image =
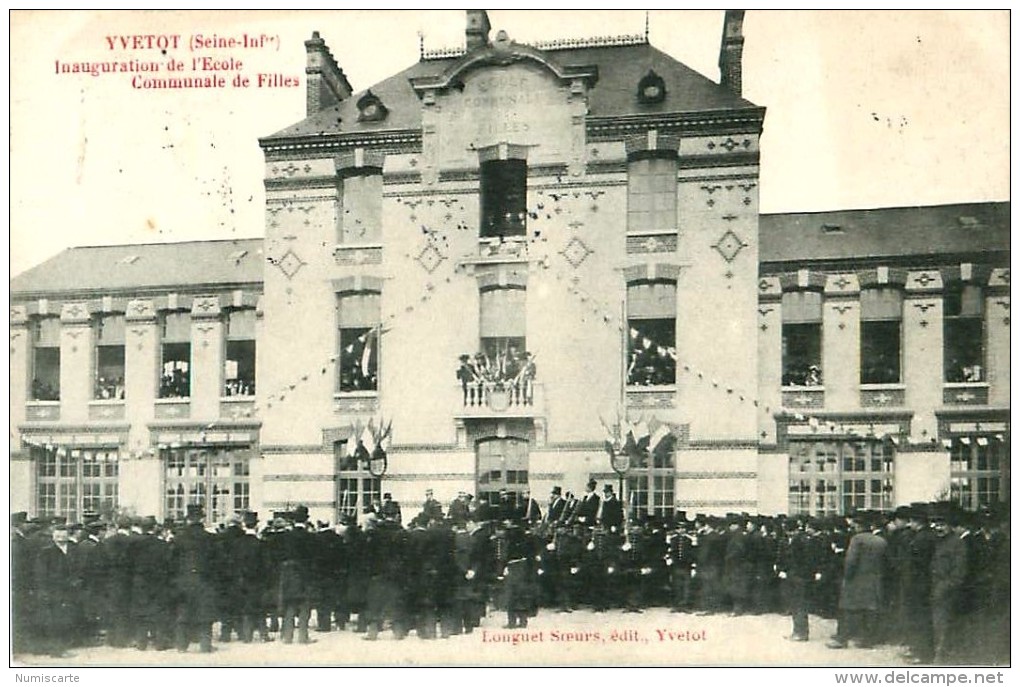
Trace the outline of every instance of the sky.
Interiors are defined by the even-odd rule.
[[[11,12],[10,161],[11,274],[17,274],[70,246],[256,237],[264,234],[263,156],[256,141],[304,118],[304,41],[317,29],[357,92],[418,61],[420,33],[427,50],[463,45],[464,10],[406,11],[262,11]],[[767,109],[761,148],[761,212],[810,211],[1009,199],[1009,15],[1007,11],[749,11],[745,17],[743,96]],[[132,88],[130,74],[58,74],[58,63],[180,59],[187,64],[202,56],[243,61],[242,73],[255,81],[258,72],[300,78],[301,88],[229,88],[182,91]],[[503,28],[517,42],[644,33],[645,11],[490,11],[493,34]],[[715,81],[723,11],[652,11],[648,15],[650,43]],[[192,37],[223,38],[269,36],[264,48],[190,50]],[[122,49],[121,36],[181,36],[177,49],[154,48]],[[235,72],[221,72],[229,82]]]

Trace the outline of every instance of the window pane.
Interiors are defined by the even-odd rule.
[[[378,358],[378,328],[341,328],[340,333],[339,387],[341,392],[377,390]]]
[[[861,326],[861,384],[897,383],[900,381],[900,321],[862,321]]]
[[[31,400],[48,401],[56,401],[60,399],[60,349],[56,347],[48,347],[42,348],[38,347],[33,350],[33,369],[31,389]]]
[[[382,177],[381,170],[377,168],[362,168],[366,173],[348,176],[342,180],[342,202],[339,219],[341,231],[340,242],[348,244],[374,244],[381,241],[382,208]]]
[[[125,350],[123,345],[101,345],[96,348],[96,361],[94,398],[104,400],[123,400],[125,387]]]
[[[224,396],[251,396],[255,394],[256,341],[252,340],[228,340],[226,347],[226,355],[224,363]]]
[[[481,237],[522,236],[526,233],[527,210],[526,203],[527,163],[523,160],[492,160],[481,163]]]
[[[629,324],[627,380],[628,385],[667,385],[674,384],[676,380],[676,352],[675,341],[676,323],[675,319],[630,319]]]
[[[787,386],[792,385],[817,386],[823,384],[821,365],[822,323],[784,324],[782,334],[782,355],[783,370],[782,385]]]
[[[185,398],[190,396],[190,343],[169,343],[162,346],[162,360],[160,384],[160,398]]]
[[[945,318],[944,323],[944,348],[945,382],[984,382],[984,348],[983,323],[980,318]]]

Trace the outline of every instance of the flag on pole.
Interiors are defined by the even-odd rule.
[[[640,450],[645,450],[648,448],[650,439],[650,431],[648,423],[642,418],[633,427],[635,442]]]
[[[367,452],[370,454],[374,451],[376,443],[373,428],[372,420],[370,419],[368,423],[364,428],[361,435],[361,442]]]
[[[657,451],[662,443],[670,434],[670,427],[664,422],[659,421],[654,417],[649,423],[649,427],[651,431],[649,446],[649,450],[653,453]],[[653,429],[653,424],[655,425]]]

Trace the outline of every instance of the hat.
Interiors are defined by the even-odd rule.
[[[557,485],[552,487],[552,491],[551,493],[558,496],[562,494],[562,490],[560,486]]]
[[[590,489],[594,490],[597,486],[597,481],[593,479],[590,479],[587,483],[587,487]]]
[[[292,514],[292,518],[294,522],[299,523],[303,523],[308,520],[309,512],[307,507],[303,505],[299,505],[293,510]]]
[[[242,524],[248,528],[252,528],[256,526],[258,521],[258,512],[246,511],[242,515]]]
[[[158,521],[154,515],[149,515],[140,519],[139,523],[142,528],[145,532],[151,532],[155,531],[158,527]]]
[[[608,483],[603,486],[603,492],[606,493],[611,493],[613,492],[613,488],[611,484]]]
[[[189,521],[201,521],[205,516],[205,512],[203,506],[200,504],[188,504],[186,510],[186,519]]]
[[[463,362],[466,362],[470,360],[470,356],[467,354],[462,354],[459,356],[459,360]]]
[[[391,493],[384,493],[383,495],[383,499],[387,499],[388,500],[392,499],[392,497]]]

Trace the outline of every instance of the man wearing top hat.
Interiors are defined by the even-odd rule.
[[[957,524],[958,513],[950,508],[950,504],[938,504],[942,508],[936,509],[931,518],[936,541],[931,563],[931,600],[934,658],[936,664],[947,664],[950,647],[950,635],[960,594],[967,576],[967,552],[964,540],[952,531],[952,526]]]
[[[552,487],[546,519],[547,522],[554,525],[561,521],[566,506],[566,502],[562,497],[562,492],[561,487],[557,485]]]
[[[314,562],[316,542],[314,536],[308,529],[308,508],[302,505],[295,508],[291,515],[293,526],[291,530],[280,535],[278,542],[279,550],[278,605],[282,619],[281,636],[283,643],[289,644],[294,642],[295,617],[297,617],[298,642],[304,644],[313,642],[309,637],[309,623],[313,593],[311,576]]]
[[[603,488],[603,496],[600,503],[600,507],[598,511],[597,520],[600,525],[608,531],[621,530],[623,525],[624,517],[622,504],[614,493],[612,485],[606,484]]]
[[[594,479],[590,479],[587,484],[585,493],[579,501],[575,511],[576,521],[589,528],[593,527],[596,523],[601,501],[596,491],[597,483]]]
[[[78,604],[69,581],[72,576],[71,552],[68,529],[64,523],[57,523],[52,529],[52,541],[40,549],[36,556],[34,575],[36,590],[36,603],[34,611],[38,614],[40,637],[39,648],[45,650],[50,656],[63,657],[72,643],[73,634],[78,622]]]
[[[846,648],[850,639],[855,639],[861,648],[869,648],[876,643],[879,631],[878,614],[884,607],[884,593],[885,561],[887,542],[876,533],[881,527],[873,527],[876,523],[862,513],[852,519],[852,524],[856,533],[851,539],[846,553],[843,582],[839,604],[840,609],[836,636],[826,645],[832,648]]]
[[[175,609],[175,643],[179,652],[186,652],[191,643],[197,641],[202,652],[212,652],[212,625],[218,614],[215,581],[217,566],[215,537],[204,528],[204,508],[198,504],[189,504],[187,508],[186,523],[176,534],[173,542],[171,567],[176,604]]]

